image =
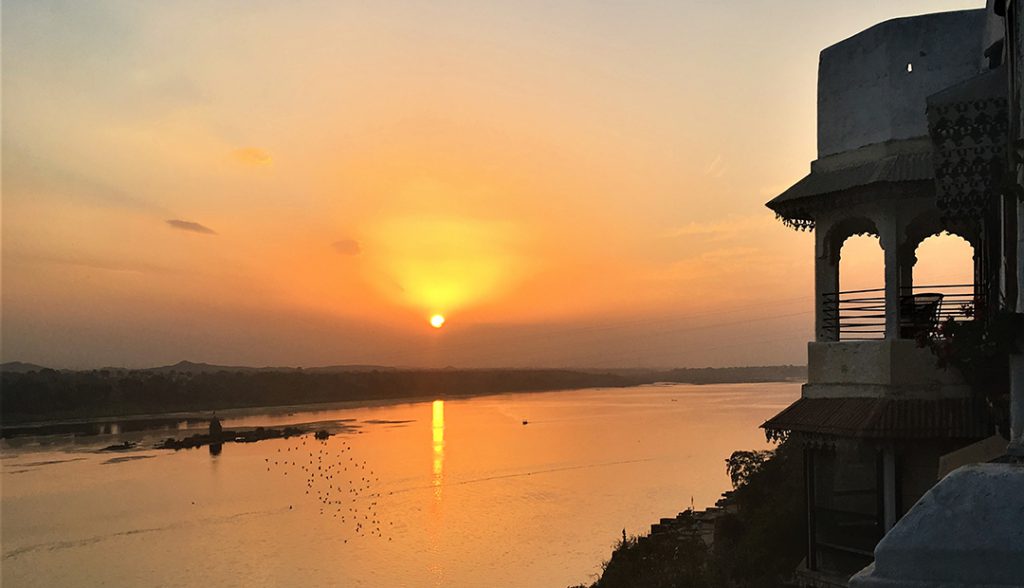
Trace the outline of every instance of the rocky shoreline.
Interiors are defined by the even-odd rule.
[[[735,489],[723,494],[714,507],[699,511],[691,508],[653,524],[649,534],[630,537],[624,531],[596,583],[578,585],[571,588],[644,588],[722,586],[770,588],[792,586],[792,572],[805,554],[806,527],[802,514],[802,447],[786,442],[777,447],[767,458],[744,462],[738,459],[758,452],[735,452],[727,462]],[[733,463],[747,464],[735,475]]]
[[[167,438],[156,446],[157,449],[171,449],[175,450],[195,448],[233,442],[238,443],[249,443],[272,439],[285,439],[313,432],[300,427],[289,426],[282,428],[269,428],[259,427],[249,430],[222,430],[218,434],[210,433],[193,435],[179,439]],[[330,435],[325,431],[316,431],[317,435],[325,434]]]

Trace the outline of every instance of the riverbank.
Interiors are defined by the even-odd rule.
[[[337,407],[339,403],[404,402],[516,392],[569,390],[589,388],[621,388],[661,382],[706,384],[792,381],[806,373],[802,365],[746,368],[706,368],[690,370],[621,370],[604,372],[563,370],[409,370],[342,372],[265,371],[171,372],[144,370],[98,370],[83,372],[47,370],[0,373],[0,398],[3,434],[31,428],[41,429],[107,422],[137,423],[144,420],[207,418],[212,411],[224,412],[238,409],[309,410],[319,405]]]
[[[806,532],[802,504],[802,458],[800,448],[789,442],[782,444],[765,460],[755,452],[735,452],[726,463],[735,489],[724,494],[715,507],[698,511],[689,509],[653,524],[649,534],[622,538],[616,545],[598,580],[588,586],[582,584],[571,588],[644,588],[722,586],[769,588],[791,586],[790,577],[804,555],[806,543]]]
[[[68,419],[61,419],[4,425],[0,430],[0,437],[5,438],[75,434],[82,435],[120,434],[171,428],[179,428],[183,425],[190,427],[206,427],[214,413],[221,420],[229,420],[263,416],[272,419],[299,413],[312,413],[360,408],[372,408],[424,402],[425,398],[408,397],[376,400],[356,400],[307,404],[296,404],[234,408],[212,411],[207,410]],[[296,426],[326,426],[338,423],[334,421],[325,422],[295,422]],[[479,395],[451,395],[447,398],[471,397]]]

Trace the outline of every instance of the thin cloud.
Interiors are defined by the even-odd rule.
[[[728,168],[723,162],[723,156],[719,153],[710,163],[704,173],[704,175],[717,178],[722,176]]]
[[[107,182],[49,159],[44,156],[37,156],[22,144],[15,142],[12,146],[4,145],[4,196],[36,199],[40,196],[49,198],[74,201],[112,208],[143,211],[160,215],[167,214],[166,209],[144,199],[135,196]]]
[[[770,224],[762,214],[761,216],[749,216],[709,222],[692,222],[680,227],[669,230],[663,236],[667,238],[696,237],[702,236],[720,239],[733,237],[743,234],[751,234],[757,230]]]
[[[170,227],[177,229],[199,233],[203,234],[216,235],[217,232],[208,227],[196,222],[177,219],[170,219],[165,221]]]
[[[234,150],[233,155],[235,159],[242,163],[257,166],[266,166],[271,164],[273,160],[269,153],[260,148],[252,147],[246,147]]]
[[[83,257],[67,257],[52,255],[16,254],[12,254],[12,259],[23,262],[77,267],[110,272],[147,274],[148,273],[174,273],[170,268],[132,260],[112,260]]]
[[[362,250],[360,244],[355,239],[341,239],[332,244],[333,249],[340,254],[345,255],[356,255],[360,254]]]

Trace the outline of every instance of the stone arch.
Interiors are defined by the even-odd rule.
[[[843,245],[850,237],[861,235],[868,235],[876,237],[880,235],[877,225],[873,220],[867,217],[860,216],[846,218],[835,223],[830,227],[825,237],[825,249],[831,263],[838,266]]]
[[[963,239],[972,247],[976,260],[979,251],[980,239],[979,231],[975,227],[958,225],[954,227],[945,222],[937,210],[931,210],[921,214],[912,221],[906,225],[904,239],[900,249],[901,263],[910,266],[916,265],[916,253],[922,242],[931,237],[947,234]]]
[[[918,252],[922,244],[927,240],[933,237],[950,236],[963,240],[970,246],[972,259],[971,283],[976,285],[979,268],[980,240],[980,232],[977,227],[964,225],[951,226],[942,218],[936,209],[923,213],[905,226],[905,238],[900,248],[900,263],[904,270],[904,285],[906,290],[919,281],[914,277],[914,270],[918,262]]]
[[[957,279],[921,280],[915,271],[912,283],[919,286],[930,285],[940,285],[938,284],[925,284],[924,281],[938,282],[955,282],[969,284],[973,287],[976,283],[978,254],[977,247],[968,239],[957,233],[949,231],[941,231],[934,234],[927,236],[919,241],[914,249],[913,258],[914,268],[916,271],[919,267],[918,263],[919,259],[918,255],[923,245],[935,238],[940,238],[948,241],[955,240],[967,245],[970,249],[970,266],[969,270],[964,272],[967,276]]]

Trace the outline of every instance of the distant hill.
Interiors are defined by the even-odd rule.
[[[300,371],[311,373],[364,372],[369,371],[390,371],[396,369],[392,367],[371,365],[339,365],[304,368],[300,367],[280,366],[255,367],[247,366],[234,366],[211,364],[184,360],[172,365],[161,366],[139,370],[154,373],[175,373],[204,374],[224,372],[244,373],[257,372],[291,372]]]
[[[363,400],[419,399],[514,392],[632,386],[645,381],[606,374],[587,374],[565,370],[417,370],[356,371],[347,366],[336,366],[340,371],[326,373],[290,368],[286,371],[249,368],[238,370],[205,364],[182,363],[159,368],[167,371],[139,370],[39,371],[22,373],[0,372],[1,430],[12,424],[53,420],[218,410],[233,408],[282,406]]]
[[[567,371],[585,374],[613,375],[643,382],[664,381],[686,383],[726,383],[780,381],[798,381],[806,378],[807,366],[792,365],[709,368],[567,368],[554,371]],[[552,371],[544,368],[458,368],[451,366],[439,369],[421,368],[409,368],[368,364],[343,364],[311,367],[269,366],[261,367],[222,365],[184,360],[171,365],[137,369],[110,366],[94,370],[56,370],[63,372],[80,372],[98,371],[118,373],[188,374],[192,375],[226,373],[284,373],[299,372],[309,374],[330,374],[376,372],[418,372],[422,373],[439,371],[470,372],[483,372],[498,371],[511,372]],[[23,374],[50,368],[31,363],[14,361],[0,364],[0,372]]]
[[[13,373],[28,373],[34,371],[40,371],[48,368],[36,364],[14,361],[0,364],[0,372]]]
[[[654,381],[700,384],[723,383],[749,383],[791,381],[805,381],[807,376],[807,367],[803,365],[776,365],[771,366],[704,367],[698,368],[589,368],[573,370],[578,372],[597,374],[612,374],[624,377],[644,379]]]
[[[683,368],[670,370],[664,373],[664,381],[701,384],[726,383],[750,383],[784,381],[806,381],[807,375],[807,366],[784,365],[782,366],[761,366],[710,368]]]
[[[351,364],[349,365],[339,365],[316,367],[302,368],[304,372],[313,373],[328,373],[351,372],[393,371],[397,371],[399,368],[390,366],[372,365]]]
[[[224,372],[256,372],[261,370],[282,372],[293,371],[297,368],[287,367],[278,367],[260,368],[245,366],[232,366],[211,364],[199,362],[193,362],[184,360],[175,364],[142,369],[137,371],[156,373],[177,373],[202,374]]]

